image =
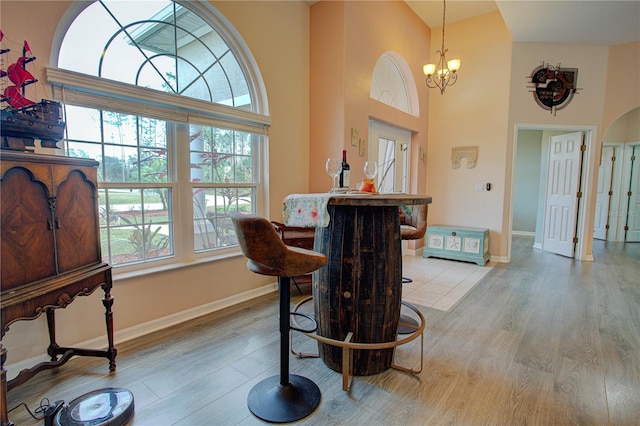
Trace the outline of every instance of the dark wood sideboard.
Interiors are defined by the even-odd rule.
[[[100,239],[97,185],[97,162],[93,160],[7,151],[0,151],[0,369],[0,420],[2,426],[13,425],[8,418],[7,392],[26,381],[42,370],[61,366],[74,356],[103,357],[109,359],[109,371],[115,371],[117,351],[113,341],[112,288],[111,267],[102,261]],[[107,350],[60,347],[56,342],[55,309],[66,307],[79,296],[85,296],[94,292],[99,286],[103,289],[107,336]],[[4,367],[7,353],[1,342],[11,324],[17,321],[34,319],[45,313],[51,341],[46,351],[51,360],[23,370],[9,382]]]

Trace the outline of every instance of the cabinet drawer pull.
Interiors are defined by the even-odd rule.
[[[55,218],[55,223],[56,229],[60,229],[61,228],[59,219],[57,218]]]
[[[452,236],[456,236],[457,235],[455,231],[454,230],[451,234]]]
[[[49,217],[47,220],[47,226],[48,230],[52,230],[53,228],[53,224],[51,219]]]

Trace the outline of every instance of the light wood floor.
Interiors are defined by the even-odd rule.
[[[351,394],[341,391],[341,375],[325,367],[321,360],[291,358],[291,373],[307,376],[318,384],[323,395],[320,407],[300,424],[325,425],[440,425],[563,425],[640,425],[640,244],[616,244],[594,241],[595,263],[580,262],[532,249],[532,239],[514,236],[513,262],[496,266],[450,313],[424,308],[426,318],[424,371],[416,377],[393,369],[376,376],[355,378]],[[46,371],[9,393],[9,408],[25,401],[32,409],[44,398],[69,401],[92,390],[107,387],[124,387],[134,392],[136,409],[132,425],[212,425],[261,424],[246,408],[246,398],[251,387],[261,379],[278,373],[277,298],[268,296],[250,305],[238,306],[119,346],[117,372],[109,374],[105,360],[76,357],[56,372]],[[22,406],[9,415],[17,425],[37,425],[43,422],[31,420]],[[415,345],[398,351],[400,362],[415,363],[418,349]],[[298,334],[293,341],[303,349],[312,350],[316,342]]]

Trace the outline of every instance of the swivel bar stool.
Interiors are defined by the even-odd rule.
[[[290,312],[290,277],[306,274],[317,270],[327,262],[325,255],[309,250],[285,245],[270,222],[258,216],[246,214],[233,214],[231,218],[242,253],[248,258],[247,268],[254,273],[278,277],[279,297],[280,365],[280,376],[272,376],[256,384],[250,391],[248,397],[248,407],[254,415],[266,421],[280,423],[296,421],[310,415],[319,406],[321,394],[317,385],[308,378],[289,374],[289,329],[310,333],[317,329],[317,324],[313,318],[303,314]],[[305,330],[291,326],[290,314],[304,316],[316,326],[311,330]]]
[[[415,240],[423,238],[426,232],[427,226],[427,221],[428,205],[424,205],[408,206],[407,207],[411,213],[410,215],[401,215],[401,240]],[[413,333],[418,325],[418,322],[412,318],[401,314],[400,323],[406,323],[410,326],[400,325],[398,329],[398,334],[408,334]],[[403,275],[402,280],[403,284],[413,282],[413,280]]]

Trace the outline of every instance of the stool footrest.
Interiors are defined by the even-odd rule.
[[[423,367],[423,355],[425,319],[422,313],[414,306],[402,300],[401,304],[413,311],[419,317],[420,321],[414,326],[409,323],[402,323],[415,331],[406,337],[404,337],[391,342],[373,343],[360,343],[352,341],[353,333],[349,332],[343,341],[321,336],[316,333],[305,333],[307,336],[324,344],[340,347],[343,349],[343,390],[349,392],[353,380],[352,369],[352,364],[353,350],[364,349],[382,349],[395,348],[399,346],[410,342],[420,337],[421,341],[420,346],[420,366],[418,370],[402,366],[392,363],[391,367],[395,369],[413,374],[421,374]],[[291,314],[298,314],[298,310],[305,304],[313,299],[312,295],[296,303]],[[291,347],[290,349],[292,353],[300,358],[307,357],[318,357],[320,354],[313,354],[298,352]]]
[[[290,325],[289,329],[305,333],[312,333],[316,331],[318,327],[317,320],[316,322],[315,318],[309,315],[302,313],[293,311],[289,313],[291,315],[303,317],[312,322],[314,326],[312,327],[314,328],[306,329],[295,326]],[[294,323],[297,325],[297,322]]]

